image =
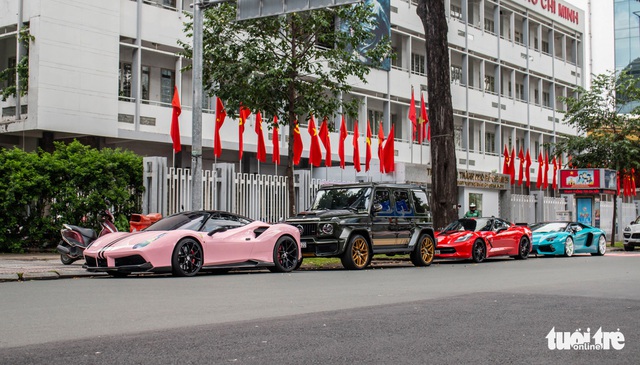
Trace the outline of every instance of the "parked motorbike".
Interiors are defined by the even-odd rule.
[[[114,223],[114,217],[108,208],[99,214],[100,222],[102,229],[97,236],[95,230],[67,224],[63,224],[61,231],[62,240],[57,247],[62,264],[68,265],[83,258],[83,252],[94,240],[107,234],[118,231]]]

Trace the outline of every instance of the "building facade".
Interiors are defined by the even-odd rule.
[[[27,96],[1,101],[0,147],[19,146],[28,150],[59,140],[81,139],[99,147],[122,147],[147,156],[164,156],[173,161],[170,131],[173,86],[177,85],[183,109],[179,120],[184,154],[173,164],[185,167],[190,165],[192,85],[191,72],[181,70],[191,62],[178,55],[178,41],[190,42],[183,31],[192,0],[6,0],[0,5],[0,39],[0,70],[14,65],[25,51],[18,40],[18,24],[22,21],[34,38],[28,49],[29,85]],[[561,122],[566,108],[560,97],[573,96],[575,87],[585,85],[585,12],[574,5],[558,0],[445,0],[449,29],[451,88],[454,112],[458,169],[490,173],[502,171],[502,149],[529,150],[532,158],[531,177],[536,181],[539,153],[549,152],[549,144],[574,131]],[[392,46],[397,54],[389,71],[372,70],[367,83],[354,85],[353,92],[344,98],[359,98],[362,102],[358,118],[346,120],[350,134],[357,119],[362,135],[366,129],[366,121],[370,119],[375,135],[380,120],[386,136],[392,123],[395,128],[396,163],[431,166],[428,142],[421,145],[411,142],[411,125],[408,118],[412,86],[418,105],[421,96],[438,90],[427,90],[425,45],[423,25],[416,14],[416,0],[390,0]],[[218,161],[238,163],[243,172],[257,172],[256,150],[257,138],[251,127],[245,129],[243,164],[238,161],[238,125],[228,120],[221,129],[223,154]],[[212,168],[215,102],[206,97],[202,124],[203,168]],[[342,176],[346,180],[358,179],[358,174],[349,165]],[[272,152],[271,135],[265,128],[268,155]],[[262,164],[262,171],[279,171],[275,165]],[[337,131],[331,134],[332,145],[337,146],[339,139]],[[347,161],[352,161],[352,149],[346,147]],[[309,136],[302,132],[305,147],[309,145]],[[287,140],[281,140],[281,151],[286,151]],[[372,149],[377,151],[377,141],[374,137]],[[518,192],[528,193],[530,189],[518,188]],[[248,122],[252,126],[255,121],[253,115]],[[337,147],[332,158],[338,160]],[[469,195],[465,193],[463,203],[468,201]]]

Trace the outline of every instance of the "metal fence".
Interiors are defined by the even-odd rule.
[[[511,194],[511,221],[519,223],[527,223],[532,224],[536,222],[536,197],[532,195],[527,195]]]

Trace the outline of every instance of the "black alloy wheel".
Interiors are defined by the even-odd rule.
[[[273,254],[274,267],[268,267],[271,272],[290,272],[299,267],[298,246],[295,240],[289,236],[283,236],[278,239],[274,247]]]
[[[472,247],[472,260],[476,263],[480,263],[484,261],[486,257],[486,247],[483,241],[478,239],[474,243]]]
[[[199,243],[195,240],[191,238],[186,238],[178,242],[174,249],[172,256],[172,272],[174,276],[188,277],[196,275],[202,267],[203,263],[203,252]]]
[[[518,251],[518,255],[514,257],[519,260],[523,260],[527,259],[530,251],[530,246],[529,241],[527,237],[523,236],[520,241],[519,244]]]

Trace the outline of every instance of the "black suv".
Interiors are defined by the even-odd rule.
[[[413,264],[417,266],[429,266],[433,260],[436,244],[426,192],[416,185],[375,183],[324,185],[318,192],[310,211],[301,212],[286,223],[296,226],[301,233],[301,242],[303,257],[340,257],[344,267],[348,269],[362,269],[369,265],[374,254],[409,254]]]

